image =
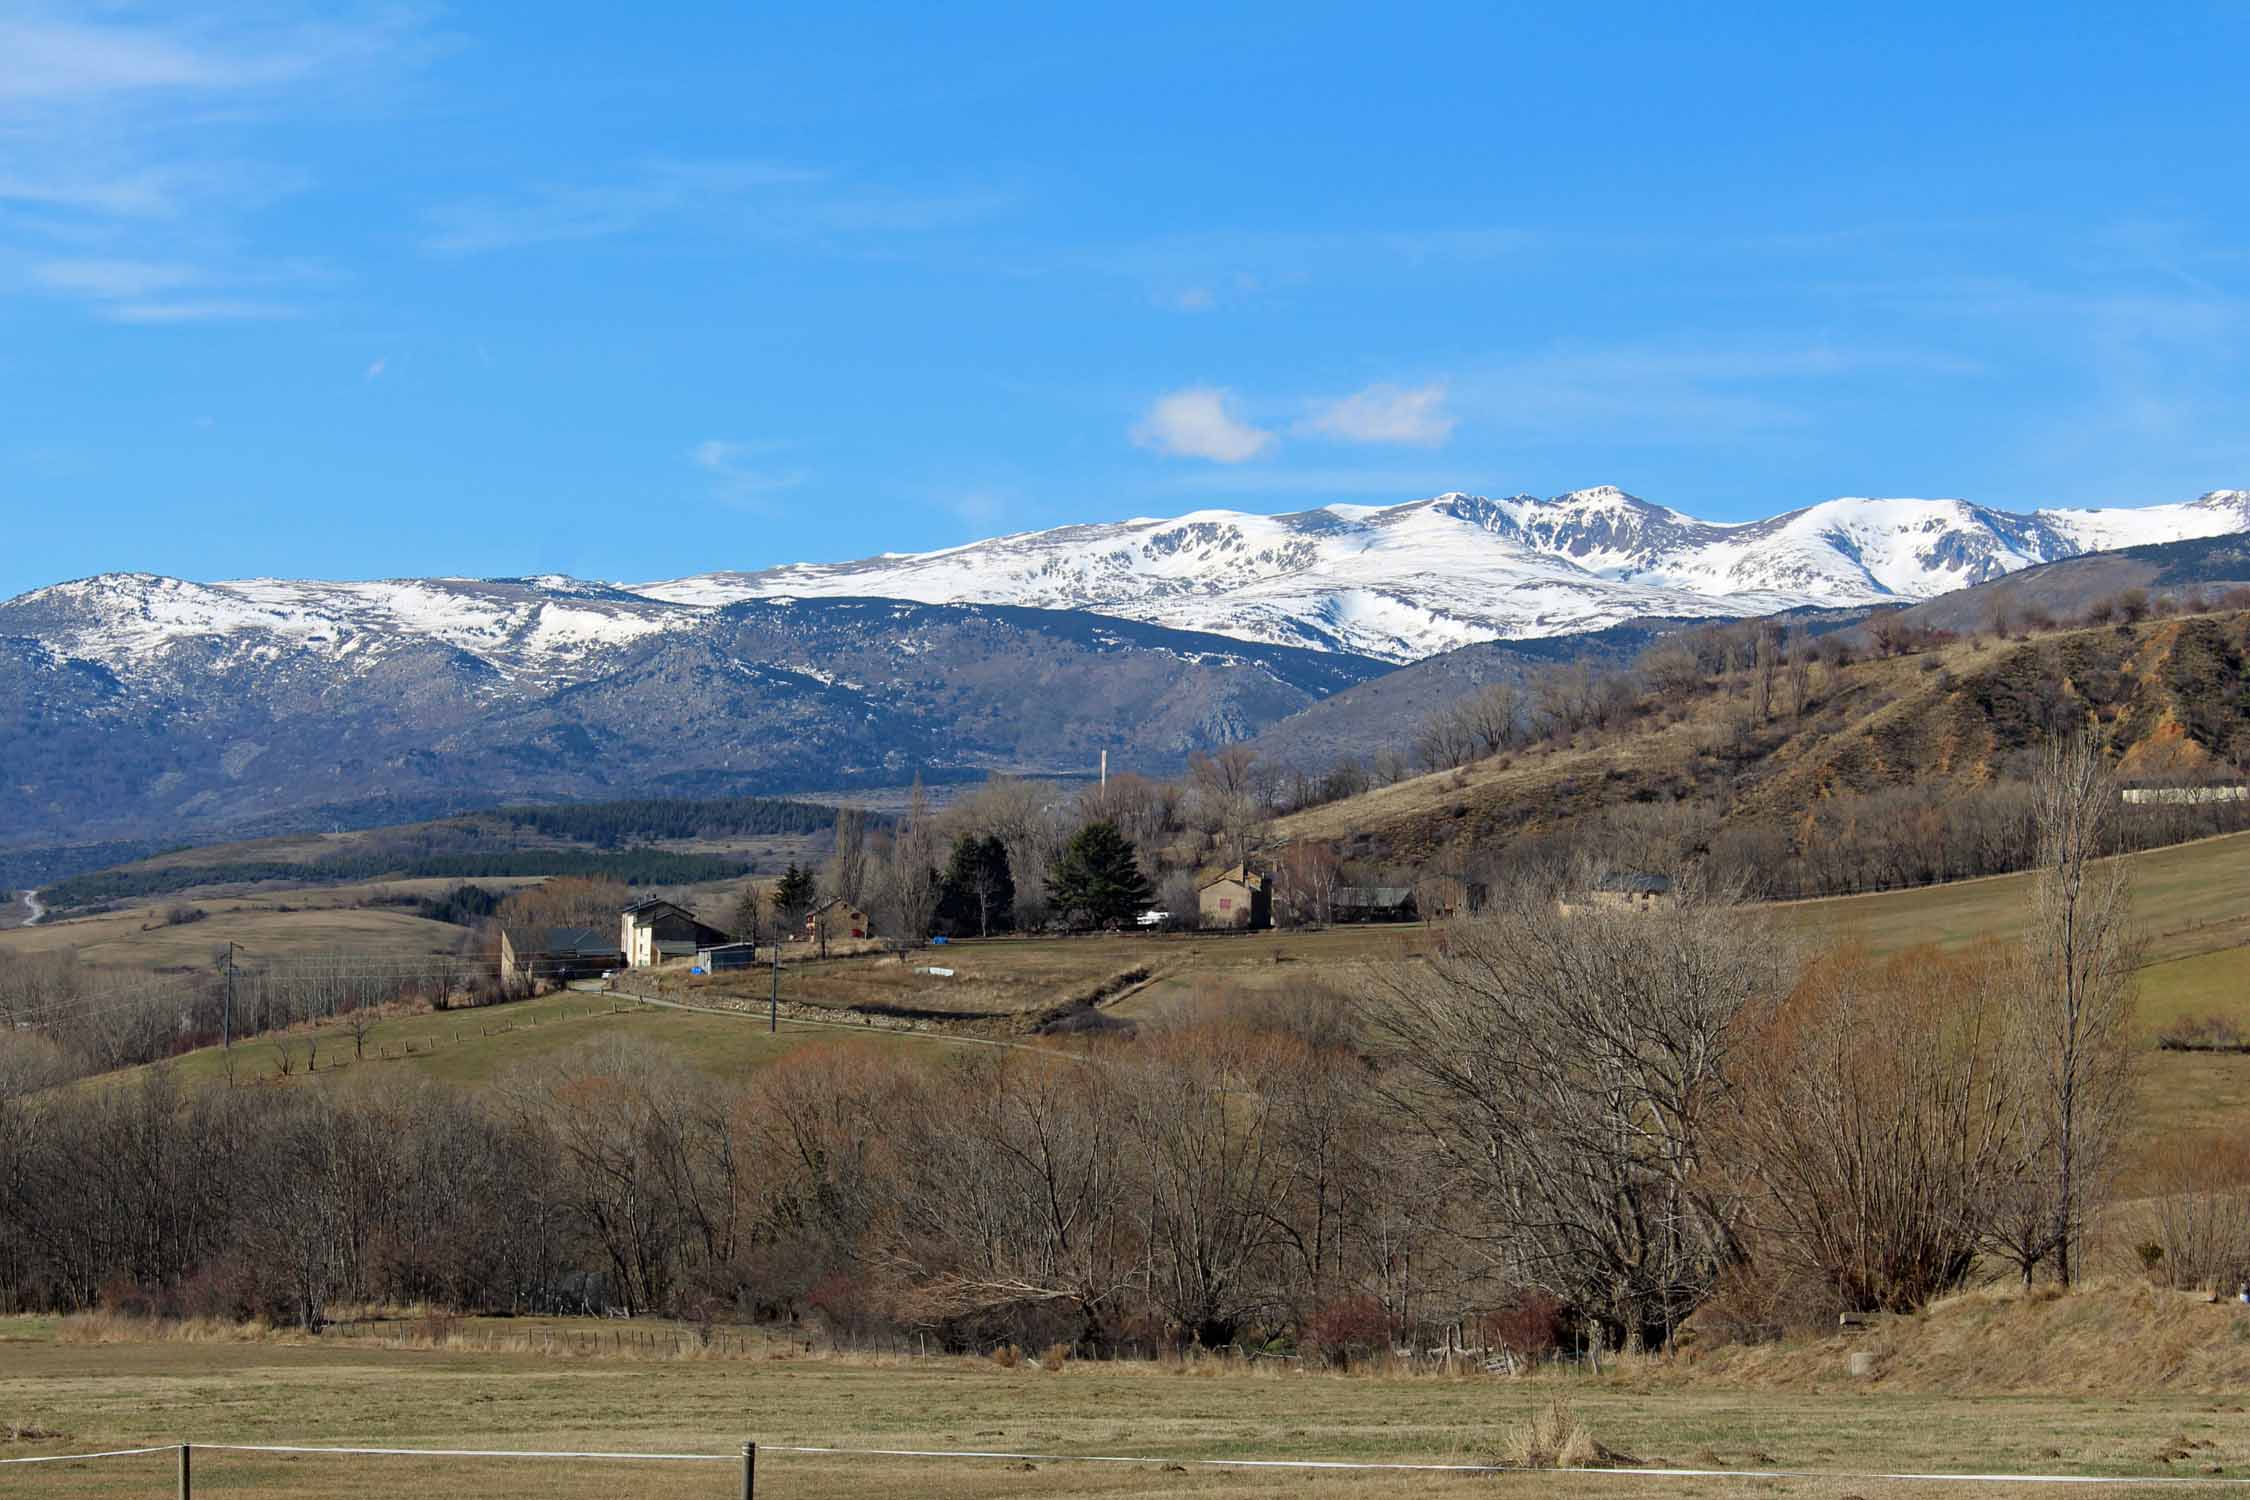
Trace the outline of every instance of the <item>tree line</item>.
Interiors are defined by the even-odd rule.
[[[544,875],[606,877],[637,886],[687,884],[736,878],[750,867],[737,856],[685,853],[646,847],[612,849],[498,849],[482,852],[409,853],[386,847],[307,862],[265,860],[115,869],[78,875],[42,890],[42,900],[59,910],[79,910],[125,900],[209,885],[285,881],[301,884],[341,884],[383,879],[464,878]]]
[[[0,1046],[0,1295],[26,1308],[118,1307],[318,1325],[341,1302],[418,1300],[465,1310],[622,1311],[796,1323],[849,1343],[917,1335],[954,1349],[1063,1342],[1086,1352],[1253,1344],[1337,1361],[1442,1336],[1534,1354],[1561,1339],[1658,1348],[1693,1323],[1754,1338],[1851,1309],[1914,1308],[1984,1270],[2067,1282],[2085,1274],[2089,1228],[2113,1192],[2133,1071],[2126,1035],[2135,953],[2122,874],[2093,860],[2116,800],[2096,757],[2082,744],[2052,753],[2038,782],[2041,873],[2026,940],[1948,955],[1799,954],[1727,892],[1689,886],[1672,906],[1629,912],[1569,899],[1578,886],[1523,882],[1437,932],[1426,960],[1333,977],[1267,1001],[1191,1004],[1134,1037],[1051,1051],[993,1049],[915,1059],[843,1043],[797,1052],[743,1082],[716,1081],[661,1047],[616,1038],[521,1066],[479,1096],[387,1073],[322,1087],[182,1090],[160,1069],[118,1089],[57,1090],[61,1049],[32,1032]]]

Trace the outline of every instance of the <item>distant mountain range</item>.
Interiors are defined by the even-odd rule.
[[[39,591],[0,606],[0,846],[210,836],[396,821],[511,802],[840,790],[1003,771],[1089,773],[1105,749],[1116,767],[1172,771],[1190,751],[1233,742],[1387,667],[1366,657],[1252,643],[1083,613],[885,600],[756,601],[699,610],[531,582],[259,586],[255,607],[233,591],[134,574]]]
[[[637,596],[705,606],[752,598],[866,595],[940,602],[998,602],[1105,613],[1242,638],[1411,661],[1472,642],[1572,634],[1651,616],[1743,616],[1802,606],[1851,606],[1927,599],[2032,565],[2094,551],[2250,530],[2250,492],[2223,489],[2183,503],[2133,509],[2002,511],[1955,499],[1836,499],[1750,523],[1704,522],[1608,486],[1541,499],[1524,494],[1499,500],[1457,493],[1390,507],[1333,506],[1274,517],[1221,510],[1025,533],[938,551],[695,577],[633,586]]]
[[[1836,500],[1744,525],[1715,525],[1604,487],[1545,500],[1451,495],[1385,508],[1338,506],[1274,517],[1222,512],[1032,532],[935,552],[621,586],[563,578],[195,582],[115,573],[35,590],[0,605],[0,844],[196,836],[369,816],[388,821],[511,800],[828,790],[932,776],[1087,768],[1104,748],[1118,765],[1168,771],[1191,751],[1256,736],[1397,664],[1500,639],[1522,640],[1431,664],[1400,694],[1357,692],[1334,713],[1294,720],[1282,731],[1310,749],[1360,749],[1447,688],[1585,651],[1618,660],[1667,620],[1918,600],[2094,550],[2250,531],[2250,493],[2232,490],[2147,509],[2003,512],[1957,500]]]

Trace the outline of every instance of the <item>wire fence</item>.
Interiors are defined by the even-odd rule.
[[[0,1467],[73,1464],[171,1454],[175,1460],[178,1500],[192,1500],[197,1454],[353,1457],[387,1459],[517,1461],[528,1463],[726,1465],[737,1469],[741,1500],[754,1500],[760,1453],[814,1459],[881,1459],[923,1462],[996,1462],[1104,1466],[1138,1466],[1168,1471],[1209,1470],[1399,1474],[1500,1475],[1514,1473],[1600,1478],[1997,1485],[2232,1488],[2250,1486],[2250,1477],[2145,1475],[2133,1476],[1947,1471],[1911,1472],[1625,1466],[1525,1468],[1498,1463],[1080,1454],[768,1444],[745,1441],[735,1451],[677,1453],[582,1450],[435,1448],[293,1444],[173,1444],[82,1453],[0,1458]]]

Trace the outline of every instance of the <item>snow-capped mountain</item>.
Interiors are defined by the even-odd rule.
[[[1753,523],[1709,523],[1606,486],[1557,496],[1492,499],[1460,493],[1386,507],[1340,505],[1275,516],[1221,510],[1023,533],[926,553],[710,574],[626,587],[559,577],[332,582],[262,579],[199,583],[147,574],[113,574],[49,586],[0,604],[0,636],[30,637],[54,655],[134,676],[175,647],[192,647],[197,670],[270,669],[315,662],[373,672],[406,654],[441,653],[496,685],[549,688],[588,678],[625,647],[698,629],[719,606],[759,599],[870,597],[939,604],[996,604],[1088,612],[1239,639],[1407,662],[1474,641],[1564,635],[1649,616],[1736,616],[1792,607],[1926,599],[2031,565],[2098,550],[2250,530],[2250,490],[2214,491],[2190,502],[2130,509],[2005,512],[1954,499],[1835,499]]]
[[[0,850],[37,838],[128,839],[407,816],[516,798],[763,792],[1011,770],[1035,774],[1111,762],[1161,772],[1195,750],[1254,737],[1401,661],[1473,642],[1545,637],[1477,650],[1520,666],[1577,655],[1626,660],[1660,628],[1643,619],[1594,640],[1573,633],[1650,616],[1735,616],[1795,605],[1919,599],[2095,549],[2250,532],[2250,492],[2137,510],[2001,512],[1955,500],[1835,500],[1751,524],[1712,524],[1605,487],[1546,500],[1452,495],[1390,507],[1336,507],[1272,517],[1222,511],[1022,534],[932,553],[698,577],[633,588],[563,578],[199,582],[118,573],[41,588],[0,604]],[[1365,721],[1389,731],[1408,692]]]
[[[203,642],[215,654],[209,665],[274,665],[296,656],[373,664],[403,648],[438,646],[460,653],[508,678],[562,678],[610,648],[694,624],[706,611],[627,594],[609,586],[555,576],[490,580],[445,579],[342,582],[253,579],[204,584],[150,574],[109,574],[45,587],[0,604],[0,633],[31,636],[59,655],[130,673],[175,642]]]
[[[1499,500],[1459,493],[1388,507],[1337,505],[1275,517],[1223,510],[1023,533],[938,551],[692,577],[631,586],[634,595],[701,607],[769,597],[880,596],[931,602],[998,602],[1099,612],[1247,639],[1331,648],[1403,662],[1474,641],[1574,633],[1645,615],[1745,615],[1804,605],[1852,605],[1928,598],[2034,564],[2096,550],[2250,530],[2250,491],[2217,490],[2190,502],[2130,509],[2005,512],[1959,500],[1840,498],[1750,523],[1709,523],[1605,486],[1544,500],[1524,494]]]

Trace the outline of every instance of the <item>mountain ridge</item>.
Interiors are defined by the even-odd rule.
[[[1744,616],[1786,609],[1917,602],[2037,565],[2113,548],[2250,531],[2250,490],[2214,490],[2187,502],[2132,508],[2005,511],[1959,499],[1837,498],[1748,522],[1707,522],[1605,485],[1548,498],[1454,493],[1387,506],[1336,505],[1276,515],[1220,510],[1020,532],[945,548],[623,585],[558,576],[331,581],[253,578],[203,583],[137,572],[58,582],[0,603],[0,632],[33,637],[58,654],[129,673],[149,653],[185,639],[231,642],[236,656],[273,661],[298,653],[381,656],[419,645],[459,652],[505,680],[559,685],[585,676],[606,655],[658,635],[693,632],[715,608],[756,600],[878,597],[923,603],[998,605],[1100,614],[1249,641],[1408,662],[1476,642],[1585,633],[1640,618]]]
[[[1497,499],[1460,492],[1389,506],[1336,505],[1272,516],[1223,510],[1025,532],[928,552],[700,575],[630,586],[636,596],[686,605],[847,593],[943,602],[1007,602],[1155,620],[1219,634],[1410,661],[1483,640],[1532,638],[1602,629],[1639,617],[1733,617],[1788,609],[1918,601],[2041,563],[2114,547],[2250,530],[2250,491],[2216,489],[2187,502],[2137,508],[2004,511],[1958,499],[1838,498],[1749,522],[1710,523],[1606,485],[1543,499],[1523,494]]]

